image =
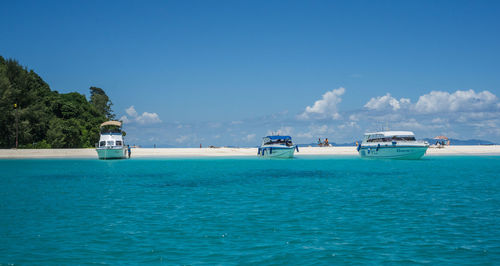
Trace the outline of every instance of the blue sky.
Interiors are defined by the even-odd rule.
[[[431,137],[442,134],[461,139],[479,138],[499,142],[500,125],[500,5],[497,1],[143,1],[11,1],[2,4],[0,23],[0,55],[15,59],[41,75],[53,89],[62,92],[76,91],[87,94],[90,86],[102,87],[112,99],[115,113],[125,120],[129,142],[146,146],[151,144],[181,146],[218,145],[257,146],[261,137],[273,131],[291,134],[298,143],[315,142],[319,136],[340,143],[360,139],[363,132],[387,126],[396,130],[412,130],[420,137]]]

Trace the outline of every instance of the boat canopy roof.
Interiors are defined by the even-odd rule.
[[[268,138],[272,140],[280,140],[278,139],[287,140],[291,140],[291,137],[289,136],[267,136],[264,138]]]
[[[385,137],[400,136],[414,136],[414,133],[410,131],[381,131],[383,132],[379,132],[365,133],[365,136],[381,136]]]
[[[103,123],[99,126],[101,127],[106,126],[116,126],[120,127],[122,126],[122,122],[118,121],[107,121]]]

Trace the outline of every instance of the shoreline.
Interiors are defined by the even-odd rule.
[[[252,156],[257,156],[257,148],[132,148],[132,158],[149,158],[204,157],[229,157]],[[94,148],[84,148],[80,149],[0,149],[0,159],[25,159],[48,158],[97,158],[97,154]],[[500,155],[500,145],[472,145],[468,146],[448,146],[441,148],[429,147],[425,156],[451,156],[455,155],[472,156]],[[299,152],[295,156],[322,155],[343,155],[354,156],[359,155],[355,146],[348,147],[299,147]]]

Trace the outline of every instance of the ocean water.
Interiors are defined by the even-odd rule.
[[[497,264],[500,260],[500,156],[472,157],[428,157],[415,161],[365,160],[354,157],[324,157],[301,157],[291,160],[271,160],[259,158],[141,159],[107,161],[84,159],[0,160],[0,264],[41,265],[86,264],[283,264],[308,265],[355,264]]]

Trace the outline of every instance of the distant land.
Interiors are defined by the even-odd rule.
[[[471,145],[495,145],[497,144],[490,141],[475,139],[464,140],[454,139],[450,139],[450,145],[460,146]],[[242,146],[240,147],[232,145],[226,146],[216,146],[218,147],[202,144],[202,148],[219,148],[223,147],[228,148],[254,148],[260,146],[260,143],[253,146]],[[180,145],[162,144],[156,144],[156,149],[157,148],[184,148],[185,146]],[[333,146],[344,147],[355,146],[357,142],[344,143],[340,143],[330,142]],[[316,143],[305,143],[301,144],[296,144],[300,147],[316,147],[319,145]],[[425,138],[421,140],[428,141],[431,145],[436,143],[436,140],[429,138]],[[141,148],[154,148],[155,146],[154,144],[150,145],[140,145]],[[133,143],[130,144],[133,145]]]
[[[449,139],[450,141],[450,145],[495,145],[496,143],[491,142],[491,141],[475,139],[464,140],[454,139]],[[437,140],[430,138],[429,138],[422,139],[430,143],[428,144],[435,144]]]
[[[494,145],[497,144],[490,141],[475,139],[464,140],[454,139],[450,139],[450,145],[456,145],[460,146],[467,145]],[[329,142],[334,146],[355,146],[356,144],[355,142],[347,143],[335,143]],[[437,140],[436,140],[432,138],[425,138],[421,140],[428,141],[430,145],[435,144]],[[299,147],[315,146],[319,145],[316,143],[311,143],[307,144],[298,144]]]

